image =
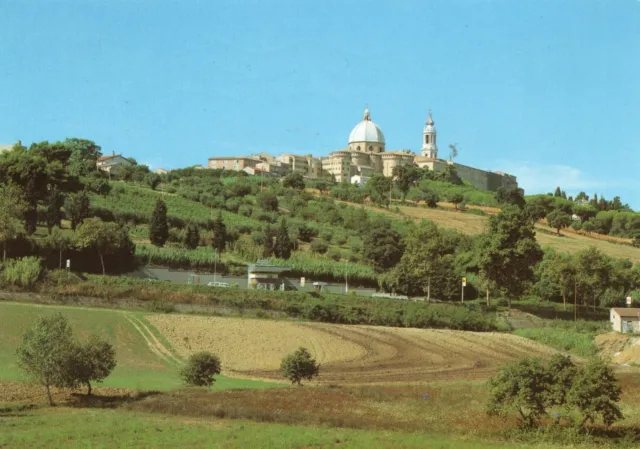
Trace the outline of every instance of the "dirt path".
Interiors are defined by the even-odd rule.
[[[177,357],[158,339],[150,328],[139,318],[131,314],[125,313],[124,316],[132,325],[143,338],[151,351],[168,364],[182,364],[183,362]]]
[[[279,365],[284,356],[301,346],[307,347],[321,365],[321,383],[362,384],[381,382],[415,382],[431,380],[484,379],[508,361],[530,355],[547,356],[555,352],[546,346],[509,334],[346,325],[337,325],[325,323],[301,323],[229,318],[170,315],[154,315],[147,318],[163,334],[180,355],[184,356],[200,350],[210,350],[221,357],[224,370],[230,374],[265,379],[280,379]]]

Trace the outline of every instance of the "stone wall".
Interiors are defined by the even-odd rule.
[[[513,186],[517,187],[517,182],[515,177],[509,175],[486,171],[456,163],[453,163],[456,169],[458,176],[464,181],[469,183],[477,189],[495,192],[499,187],[508,187]]]

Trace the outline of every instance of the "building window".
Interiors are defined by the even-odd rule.
[[[428,144],[429,142],[429,137],[427,134],[425,137],[425,144]]]
[[[356,150],[359,151],[361,151],[361,147],[359,146],[357,146]]]
[[[373,147],[371,146],[369,146],[369,151],[373,151]]]

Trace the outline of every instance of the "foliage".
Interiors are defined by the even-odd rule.
[[[511,205],[516,206],[520,208],[524,208],[526,203],[524,196],[524,190],[520,188],[514,187],[499,187],[496,192],[495,196],[498,203],[504,205]]]
[[[86,219],[90,216],[90,209],[89,211],[90,203],[89,198],[85,192],[81,192],[76,194],[72,194],[68,196],[64,203],[65,216],[71,221],[71,228],[74,230]]]
[[[305,186],[304,178],[298,173],[291,173],[283,178],[282,185],[285,187],[292,188],[298,190],[304,190]]]
[[[325,242],[319,239],[314,239],[311,243],[311,250],[315,253],[323,254],[327,252],[328,248],[328,244]]]
[[[602,418],[604,424],[608,427],[616,421],[623,418],[622,412],[616,403],[620,400],[621,389],[617,382],[613,370],[600,359],[594,358],[589,361],[586,367],[578,371],[573,380],[570,390],[567,395],[567,404],[576,408],[582,416],[581,427],[588,422],[593,423],[598,417]]]
[[[0,185],[0,240],[3,245],[3,256],[2,261],[4,262],[6,258],[6,245],[8,241],[16,237],[19,231],[19,218],[24,212],[26,205],[22,199],[22,195],[19,188],[14,185]]]
[[[402,243],[400,234],[391,228],[391,224],[388,220],[378,219],[371,223],[369,231],[365,236],[363,243],[363,255],[364,259],[370,262],[375,271],[380,272],[391,268],[399,262],[402,256],[404,249]]]
[[[195,249],[198,247],[200,239],[199,230],[197,226],[192,223],[188,223],[184,239],[184,246],[189,249]]]
[[[187,385],[198,386],[211,386],[215,380],[214,376],[220,374],[221,370],[221,363],[219,357],[209,352],[203,351],[191,355],[186,364],[180,371],[180,376]]]
[[[158,199],[149,224],[149,238],[152,244],[159,247],[163,247],[169,236],[169,229],[167,221],[167,208],[165,203],[162,199]]]
[[[289,237],[287,225],[285,219],[283,218],[277,231],[275,236],[275,240],[273,249],[273,253],[275,257],[286,260],[290,258],[293,247],[293,243]]]
[[[6,262],[4,270],[1,274],[4,282],[11,285],[16,285],[28,289],[32,289],[42,274],[42,268],[40,260],[38,257],[31,256],[18,259],[13,259]]]
[[[282,360],[281,369],[283,376],[290,380],[293,384],[302,385],[301,380],[312,380],[312,378],[319,375],[319,366],[306,348],[300,347],[297,351],[288,355]]]
[[[278,199],[276,195],[273,191],[269,190],[265,190],[261,192],[256,196],[256,204],[262,209],[266,211],[275,212],[278,210]]]
[[[365,187],[368,192],[371,199],[379,208],[385,205],[390,206],[390,196],[392,184],[391,179],[379,173],[375,173],[366,183]]]
[[[29,376],[45,388],[49,402],[53,406],[53,401],[50,390],[51,386],[60,386],[65,384],[67,380],[67,363],[74,346],[72,338],[72,330],[66,318],[60,312],[50,316],[42,316],[38,318],[30,329],[23,334],[22,341],[16,352],[18,359],[19,367]]]
[[[524,293],[527,284],[535,278],[533,268],[542,258],[543,252],[535,239],[534,224],[524,211],[514,206],[506,206],[499,215],[490,217],[487,231],[479,239],[477,252],[478,256],[478,266],[483,277],[496,286],[509,298],[517,297]]]
[[[219,213],[216,218],[212,224],[212,229],[213,237],[212,235],[211,245],[218,253],[222,253],[224,251],[226,244],[229,239],[229,236],[227,232],[226,226],[222,218],[222,215]]]
[[[68,370],[66,382],[67,386],[74,387],[78,385],[86,385],[88,390],[86,394],[91,395],[92,389],[91,381],[99,383],[109,376],[116,366],[115,349],[111,344],[103,340],[98,336],[94,334],[83,344],[75,345],[69,356],[70,358],[67,362],[67,368]]]
[[[549,225],[551,228],[556,229],[558,235],[560,235],[560,229],[568,227],[571,223],[571,216],[559,209],[555,209],[550,213],[546,216]]]
[[[489,393],[488,414],[506,417],[510,411],[518,412],[521,424],[526,427],[534,427],[546,413],[547,399],[547,393],[552,380],[547,369],[542,364],[539,358],[524,358],[511,363],[503,367],[498,374],[489,381]]]
[[[421,178],[421,169],[413,165],[408,165],[403,164],[393,167],[392,176],[395,186],[401,191],[403,200],[405,199],[410,188],[416,185],[416,184]]]
[[[76,231],[75,236],[75,244],[82,248],[89,248],[94,250],[99,254],[103,275],[106,271],[104,261],[104,255],[109,254],[115,254],[119,252],[128,252],[133,253],[135,248],[126,231],[115,223],[104,222],[98,218],[89,218],[82,223]]]

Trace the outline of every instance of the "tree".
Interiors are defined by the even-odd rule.
[[[449,144],[450,153],[449,154],[449,160],[451,161],[457,157],[458,156],[458,152],[457,143],[455,144]]]
[[[256,204],[262,209],[266,211],[273,212],[278,211],[278,199],[276,195],[273,191],[269,190],[265,190],[261,192],[256,196]]]
[[[102,275],[106,274],[104,259],[104,255],[112,254],[116,253],[120,250],[133,247],[127,232],[116,223],[110,222],[104,222],[98,218],[88,218],[78,228],[75,233],[75,242],[78,247],[94,249],[98,254],[100,259],[102,270]]]
[[[363,257],[371,264],[375,271],[379,273],[391,268],[397,264],[400,260],[404,250],[401,237],[399,233],[391,228],[391,223],[383,219],[378,219],[371,222],[369,230],[365,236],[363,242]]]
[[[522,295],[528,283],[534,279],[533,267],[542,259],[543,253],[535,238],[534,224],[526,212],[514,206],[505,206],[500,214],[490,217],[487,231],[479,237],[477,250],[478,260],[478,267],[483,277],[495,285],[508,297],[510,306],[510,299]]]
[[[267,226],[264,231],[263,255],[263,257],[269,257],[273,256],[274,252],[274,242],[275,234],[271,228]]]
[[[144,175],[144,182],[152,189],[150,190],[155,190],[160,183],[161,179],[160,175],[156,173],[151,172]]]
[[[167,219],[167,207],[165,203],[162,199],[157,199],[155,207],[149,225],[149,238],[152,244],[158,247],[164,246],[169,236],[169,229]]]
[[[92,390],[91,382],[101,383],[105,378],[109,376],[117,364],[113,345],[94,334],[89,337],[88,341],[84,344],[76,345],[71,354],[69,362],[67,364],[69,371],[67,378],[67,383],[69,387],[75,387],[78,385],[86,385],[88,390],[87,394],[91,396]]]
[[[29,376],[45,388],[50,406],[54,404],[50,389],[53,386],[60,386],[67,383],[68,368],[68,361],[74,347],[72,336],[72,330],[66,318],[60,312],[50,316],[42,316],[38,317],[32,327],[23,334],[22,341],[16,352],[19,367]]]
[[[524,208],[526,204],[526,201],[524,197],[524,190],[514,186],[509,187],[499,187],[496,191],[495,197],[498,203],[505,205],[509,204],[514,205],[520,208]]]
[[[90,204],[88,196],[84,191],[76,194],[72,194],[67,197],[64,202],[65,215],[71,222],[71,227],[74,231],[84,220],[90,216]]]
[[[64,198],[55,188],[51,191],[50,191],[47,197],[47,203],[45,207],[45,219],[48,231],[49,235],[55,226],[60,227],[61,225],[62,214],[61,210],[64,200]]]
[[[228,237],[226,226],[223,220],[220,211],[216,218],[212,223],[212,228],[213,234],[211,244],[213,248],[218,252],[216,253],[221,253],[224,251]]]
[[[454,204],[456,210],[458,210],[459,204],[463,203],[464,199],[463,195],[459,193],[455,193],[453,194],[452,194],[450,198],[449,197],[450,202]]]
[[[187,385],[198,386],[211,386],[215,380],[214,376],[220,374],[221,370],[221,363],[219,358],[215,355],[209,352],[203,351],[194,354],[190,356],[186,364],[180,371],[180,376]]]
[[[433,192],[429,191],[424,193],[424,199],[425,203],[428,208],[436,208],[437,204],[440,200],[437,194]]]
[[[26,206],[22,199],[21,193],[18,187],[14,185],[0,185],[0,240],[3,245],[3,264],[6,260],[6,246],[8,241],[16,237],[19,231],[19,218],[23,213]]]
[[[97,159],[102,156],[101,147],[91,140],[76,138],[68,138],[64,140],[63,145],[71,151],[68,163],[68,170],[70,174],[79,177],[86,176],[90,173],[95,171]]]
[[[555,354],[550,358],[547,369],[549,374],[549,388],[546,394],[546,404],[549,406],[566,406],[568,393],[572,387],[575,377],[578,372],[577,368],[569,356],[565,356],[561,354]]]
[[[621,389],[616,380],[613,370],[601,360],[594,358],[582,369],[576,374],[567,396],[567,404],[576,408],[582,416],[581,427],[588,422],[593,423],[600,416],[607,428],[616,421],[623,418],[622,412],[616,403],[620,400]]]
[[[184,240],[184,244],[186,248],[191,249],[195,249],[198,247],[200,239],[199,231],[198,226],[190,222],[187,226]]]
[[[583,205],[576,205],[573,209],[573,213],[579,217],[582,222],[584,222],[596,216],[597,212],[596,208],[588,204]]]
[[[285,219],[283,218],[277,231],[275,237],[275,241],[273,250],[275,257],[282,259],[289,259],[292,250],[293,244],[289,237],[287,225]]]
[[[301,347],[293,353],[288,355],[282,360],[281,369],[283,376],[289,379],[293,384],[302,385],[301,381],[305,379],[310,381],[314,377],[318,376],[320,367],[312,357],[308,350],[303,347]]]
[[[50,248],[55,250],[59,252],[59,269],[62,269],[62,265],[63,253],[71,247],[72,241],[70,237],[64,234],[60,228],[56,226],[52,229],[51,233],[47,236],[47,242]]]
[[[556,197],[562,197],[562,193],[560,188],[559,186],[557,187],[556,188],[553,196]]]
[[[516,411],[519,415],[519,422],[525,427],[534,427],[546,413],[546,409],[549,386],[551,382],[551,377],[538,358],[524,358],[504,366],[496,376],[489,380],[489,394],[488,411],[489,415],[506,417],[510,411]]]
[[[298,190],[305,190],[305,184],[303,176],[298,173],[292,173],[284,177],[283,182],[284,187],[292,188]]]
[[[546,216],[549,227],[556,229],[558,235],[560,235],[560,230],[567,227],[571,225],[571,216],[559,209],[555,209]]]
[[[421,177],[421,170],[414,165],[401,164],[394,167],[392,173],[392,177],[397,188],[401,191],[403,201],[405,198],[410,188],[414,186]]]
[[[391,179],[379,173],[375,173],[367,182],[365,186],[373,202],[379,207],[381,207],[386,204],[390,207],[390,191],[392,186]]]
[[[454,259],[453,255],[459,245],[458,239],[452,233],[446,234],[440,231],[434,223],[425,221],[409,232],[403,241],[405,251],[396,269],[398,277],[394,285],[399,292],[407,294],[417,293],[426,295],[429,301],[433,295],[441,299],[451,299],[459,294],[459,277],[456,273],[454,266]]]

